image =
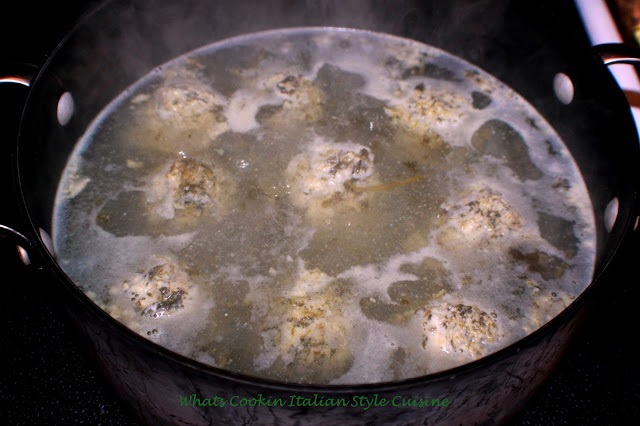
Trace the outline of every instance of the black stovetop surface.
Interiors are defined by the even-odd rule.
[[[73,424],[110,425],[137,425],[136,420],[116,394],[112,392],[93,363],[87,356],[57,304],[52,302],[42,282],[36,282],[38,275],[21,264],[12,245],[5,239],[0,239],[0,424],[15,425]],[[618,258],[610,289],[598,312],[589,319],[570,345],[565,358],[537,395],[514,421],[513,425],[580,424],[585,425],[632,424],[640,420],[640,371],[636,342],[640,337],[637,326],[640,309],[637,302],[640,292],[637,265],[640,258],[640,239],[636,234]],[[37,5],[13,3],[0,9],[0,70],[17,62],[41,62],[80,13],[96,2],[74,0]],[[7,179],[7,148],[14,142],[20,104],[26,92],[24,88],[0,87],[0,135],[2,154],[0,167],[2,179]],[[58,10],[57,4],[64,4],[65,10]],[[0,194],[7,197],[6,191],[0,189]]]

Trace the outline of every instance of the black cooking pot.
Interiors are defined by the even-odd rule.
[[[130,403],[142,421],[154,424],[439,424],[502,423],[514,415],[548,377],[583,320],[596,305],[605,284],[605,272],[634,226],[638,213],[638,139],[627,101],[599,57],[583,39],[559,38],[552,44],[550,19],[578,19],[571,5],[549,7],[553,2],[483,1],[434,2],[404,1],[281,1],[249,3],[241,1],[145,1],[115,1],[102,5],[82,20],[38,70],[35,77],[21,80],[30,87],[14,155],[17,209],[22,220],[0,218],[2,234],[20,246],[24,261],[40,271],[41,281],[55,287],[72,321],[88,343],[102,371],[121,396]],[[595,278],[583,295],[547,325],[521,341],[483,359],[452,370],[401,382],[353,386],[317,386],[287,385],[245,377],[208,367],[163,349],[123,327],[94,304],[67,278],[49,251],[53,203],[59,179],[71,151],[95,115],[118,94],[156,66],[190,50],[229,36],[266,29],[306,25],[342,26],[369,29],[412,38],[443,49],[472,62],[497,77],[526,98],[547,119],[568,146],[580,168],[592,199],[597,229],[597,260]],[[181,407],[179,396],[195,394],[200,398],[234,399],[239,405]],[[279,399],[290,400],[309,401],[309,405],[285,407],[251,406],[257,402]],[[559,74],[570,79],[574,95],[558,97],[553,84]],[[321,406],[332,398],[345,398],[366,404],[373,401],[371,408]],[[394,397],[397,402],[439,397],[440,407],[393,406]],[[59,113],[59,101],[66,92],[73,98],[73,114]],[[616,221],[605,220],[606,212],[613,212]],[[621,53],[608,49],[615,59]]]

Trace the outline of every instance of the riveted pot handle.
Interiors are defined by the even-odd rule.
[[[16,143],[18,135],[18,127],[14,125],[19,121],[20,115],[25,102],[31,82],[37,68],[28,64],[17,64],[8,69],[0,69],[0,89],[3,95],[0,99],[0,118],[2,133],[2,139],[0,143],[0,187],[0,195],[5,204],[0,211],[0,244],[12,244],[17,248],[18,254],[23,263],[31,264],[29,253],[33,251],[33,246],[24,232],[20,231],[23,221],[20,216],[16,195],[15,168]]]
[[[640,65],[640,47],[622,43],[605,43],[601,44],[595,45],[592,48],[597,57],[607,66],[618,64],[636,65]],[[640,226],[638,226],[638,222],[640,219],[640,199],[637,199],[633,206],[635,207],[636,223],[634,229],[636,235],[640,234]],[[636,124],[640,127],[640,122]],[[635,107],[639,107],[638,105],[634,105]]]

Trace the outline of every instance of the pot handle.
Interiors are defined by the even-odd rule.
[[[606,66],[621,63],[624,64],[640,64],[640,48],[621,43],[604,43],[593,46],[593,50],[597,56],[599,56],[602,61]]]
[[[3,152],[0,156],[0,163],[4,167],[0,167],[0,188],[2,199],[14,200],[15,196],[10,193],[16,187],[14,170],[15,166],[15,152],[13,148],[18,135],[18,127],[12,128],[14,124],[19,121],[21,110],[24,105],[28,91],[24,89],[29,87],[38,67],[28,64],[17,64],[9,69],[0,69],[0,86],[3,92],[2,101],[7,101],[8,106],[0,104],[0,120],[8,119],[8,125],[2,125],[3,137],[7,138],[1,142]],[[26,266],[31,264],[29,253],[34,248],[31,242],[20,229],[20,215],[17,208],[12,208],[16,204],[9,201],[8,208],[4,205],[0,212],[0,242],[8,241],[16,247],[20,259]]]
[[[0,83],[12,84],[16,84],[21,85],[27,87],[31,87],[31,82],[35,73],[37,69],[34,65],[26,64],[17,64],[13,70],[0,70]]]

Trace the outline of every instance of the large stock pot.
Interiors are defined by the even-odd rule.
[[[512,417],[543,383],[560,359],[584,319],[592,312],[605,288],[608,270],[637,219],[638,141],[626,100],[611,77],[602,59],[614,61],[629,52],[616,45],[603,48],[598,56],[589,46],[559,39],[548,45],[548,34],[542,37],[541,19],[577,18],[571,7],[549,14],[548,4],[527,5],[513,1],[454,2],[446,6],[432,2],[273,2],[257,3],[196,1],[105,2],[80,21],[31,78],[14,78],[30,86],[17,141],[12,147],[14,190],[10,206],[19,212],[18,217],[0,218],[3,236],[19,247],[22,258],[42,284],[52,288],[87,344],[108,381],[143,421],[152,424],[325,424],[331,422],[346,424],[501,423]],[[70,281],[48,249],[54,199],[62,170],[77,141],[96,114],[116,96],[148,71],[182,53],[226,37],[266,29],[305,25],[362,28],[404,36],[436,46],[473,62],[508,84],[536,107],[565,141],[582,172],[592,199],[597,230],[597,262],[593,282],[575,302],[544,327],[518,342],[481,360],[444,372],[394,383],[341,386],[291,385],[250,378],[206,366],[150,343],[113,320]],[[330,398],[364,396],[381,398],[430,396],[449,399],[449,405],[427,410],[415,406],[357,410],[352,407],[300,407],[281,409],[270,407],[180,407],[178,394],[192,393],[252,398],[261,395],[288,399],[291,395]],[[69,121],[61,117],[57,106],[64,92],[73,95],[73,115]],[[559,74],[571,80],[573,94],[568,100],[552,84]]]

